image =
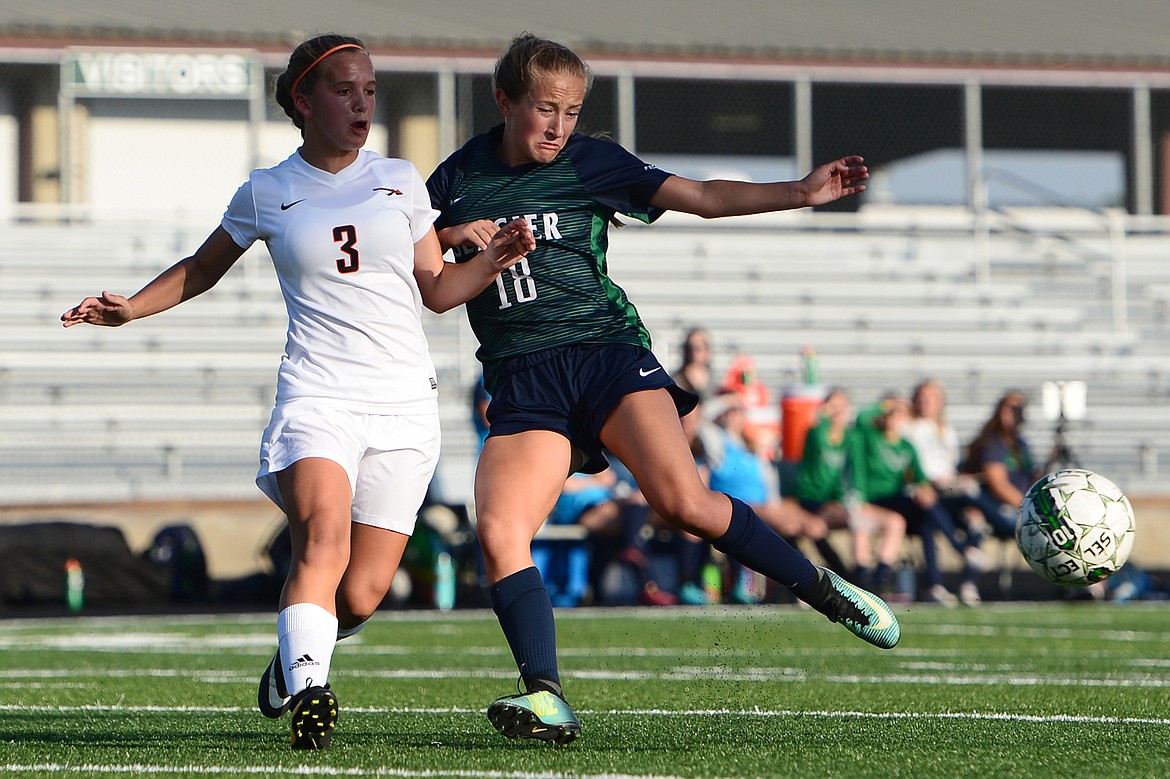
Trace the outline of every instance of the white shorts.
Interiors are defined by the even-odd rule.
[[[257,485],[280,509],[285,510],[275,475],[303,458],[318,457],[338,463],[348,475],[353,496],[351,517],[353,521],[410,535],[437,464],[441,441],[438,412],[408,415],[384,415],[356,412],[310,400],[297,400],[276,407],[262,441]]]
[[[874,508],[864,504],[856,504],[848,507],[848,525],[850,530],[855,533],[876,533],[879,529],[879,515],[875,513]],[[883,511],[881,508],[876,511]]]

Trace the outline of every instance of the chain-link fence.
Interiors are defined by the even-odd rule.
[[[828,207],[853,210],[864,205],[1027,206],[1120,207],[1137,214],[1170,212],[1170,87],[1133,75],[1108,79],[1064,77],[1058,85],[1044,72],[990,80],[958,73],[917,81],[891,70],[888,81],[859,67],[856,81],[786,75],[769,78],[748,70],[739,78],[732,67],[710,76],[696,63],[693,76],[652,76],[639,71],[618,72],[612,63],[595,78],[577,129],[584,133],[608,135],[662,168],[691,177],[736,177],[761,180],[800,177],[814,164],[848,154],[863,154],[874,176],[867,195]],[[205,152],[191,145],[190,124],[207,125],[193,135],[219,145],[211,156],[226,157],[224,181],[239,181],[251,164],[270,165],[284,157],[295,140],[287,119],[271,100],[273,67],[265,73],[266,112],[253,116],[237,101],[203,99],[193,111],[181,91],[144,100],[114,92],[62,101],[61,68],[54,62],[0,64],[0,203],[108,200],[118,189],[94,179],[102,173],[131,181],[137,156],[151,176],[186,175],[180,159]],[[371,135],[371,148],[412,159],[424,174],[463,141],[500,121],[489,74],[483,72],[405,71],[381,68],[378,130]],[[116,165],[102,165],[101,159],[122,151],[113,141],[148,123],[165,153],[139,147]]]
[[[864,204],[1124,208],[1136,213],[1167,212],[1170,183],[1170,91],[1139,88],[1024,85],[865,83],[818,82],[810,84],[803,99],[795,81],[639,77],[633,80],[633,136],[623,137],[618,77],[596,77],[580,119],[579,132],[612,136],[644,158],[681,175],[700,177],[723,174],[763,180],[804,175],[800,160],[813,164],[848,154],[864,155],[875,177],[866,196],[835,207],[852,210]],[[460,141],[499,122],[489,75],[475,75],[460,81],[462,115]]]

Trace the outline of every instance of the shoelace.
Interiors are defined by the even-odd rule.
[[[550,680],[538,677],[536,679],[538,686],[534,689],[528,689],[524,682],[523,672],[517,677],[517,693],[520,695],[526,695],[545,690],[550,692],[557,697],[564,700],[563,692],[560,686]]]

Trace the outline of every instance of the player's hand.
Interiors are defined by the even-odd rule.
[[[122,325],[134,319],[133,307],[128,299],[122,296],[104,291],[97,297],[87,297],[77,306],[65,312],[61,317],[64,328],[79,324],[89,324],[113,327]]]
[[[866,187],[863,183],[869,176],[867,167],[863,164],[864,160],[862,156],[847,156],[816,168],[802,180],[801,184],[805,191],[805,205],[810,206],[822,205],[864,191]]]
[[[521,217],[514,220],[497,229],[494,224],[490,223],[495,231],[475,259],[489,263],[495,273],[505,270],[515,264],[536,247],[535,237],[527,220]]]
[[[486,249],[490,242],[500,229],[492,220],[482,219],[445,228],[442,232],[441,238],[445,247],[462,246],[473,246],[481,250]]]

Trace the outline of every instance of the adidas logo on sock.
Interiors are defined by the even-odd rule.
[[[309,666],[316,666],[321,664],[306,653],[294,661],[288,668],[289,671],[299,668]]]

